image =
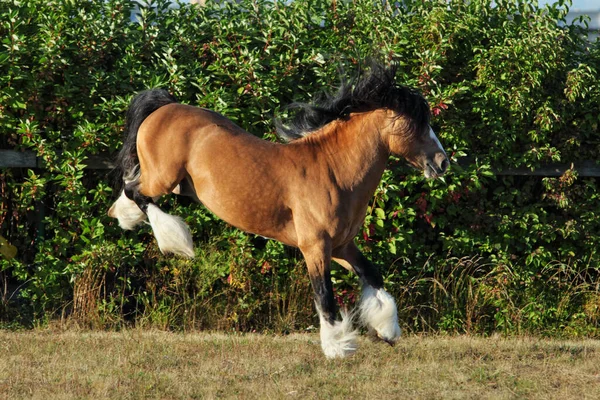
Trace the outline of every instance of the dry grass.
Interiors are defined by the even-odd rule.
[[[58,399],[68,398],[115,399],[152,398],[172,399],[185,398],[355,398],[467,399],[540,398],[597,398],[600,392],[600,341],[564,341],[523,338],[427,337],[407,336],[394,348],[364,340],[356,356],[343,360],[328,361],[321,355],[317,334],[294,335],[283,337],[262,335],[186,334],[140,331],[128,331],[120,333],[35,331],[31,332],[0,332],[0,398],[13,399],[23,398]]]

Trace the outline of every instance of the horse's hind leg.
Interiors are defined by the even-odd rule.
[[[392,296],[383,289],[383,280],[381,274],[375,266],[361,253],[352,241],[343,247],[334,251],[334,260],[347,269],[356,273],[359,277],[362,283],[362,293],[359,307],[361,320],[369,329],[374,331],[380,339],[392,345],[397,341],[401,334],[400,328],[398,324],[397,307],[395,301]]]
[[[321,344],[324,354],[329,358],[344,357],[355,352],[357,348],[356,340],[357,332],[352,329],[352,320],[347,316],[342,314],[342,321],[336,321],[336,308],[333,293],[330,271],[331,251],[326,241],[318,241],[308,246],[299,246],[307,263],[308,270],[315,296],[315,302],[320,320],[320,330]]]
[[[139,190],[137,185],[130,185],[125,187],[125,194],[134,201],[143,212],[147,215],[155,237],[162,253],[171,253],[190,258],[194,257],[193,243],[191,234],[189,228],[181,218],[167,214],[154,204],[152,198],[142,195]]]
[[[168,158],[162,157],[160,152],[156,152],[143,140],[138,142],[139,172],[137,179],[126,184],[125,191],[126,196],[134,201],[147,216],[160,249],[164,253],[171,253],[191,258],[194,254],[192,238],[189,228],[181,218],[165,213],[154,203],[153,199],[171,193],[185,177],[185,170],[181,167],[179,162],[168,162]]]
[[[146,220],[146,215],[139,208],[136,203],[127,197],[123,190],[120,196],[110,208],[108,212],[109,217],[118,218],[119,226],[125,230],[132,230],[141,223]]]
[[[108,212],[109,216],[118,219],[120,227],[125,230],[132,230],[141,223],[148,219],[160,249],[162,253],[171,253],[191,258],[194,256],[193,244],[191,234],[188,227],[181,218],[164,213],[154,202],[151,198],[140,194],[137,183],[133,184],[127,184],[117,201],[112,205]]]
[[[120,196],[110,208],[108,212],[109,217],[118,218],[119,226],[125,230],[132,230],[141,223],[146,220],[146,215],[138,206],[135,202],[126,195],[123,189]],[[135,174],[124,177],[124,181],[126,185],[132,181],[136,181],[140,178]]]

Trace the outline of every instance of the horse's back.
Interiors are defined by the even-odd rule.
[[[241,135],[250,137],[252,136],[223,116],[211,110],[177,103],[173,103],[160,108],[151,114],[140,127],[138,135],[138,147],[149,152],[162,148],[172,153],[176,151],[180,155],[192,144],[199,142],[213,135],[226,136],[236,136]]]

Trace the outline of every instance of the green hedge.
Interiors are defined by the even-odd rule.
[[[3,1],[0,6],[0,149],[33,150],[44,163],[44,168],[2,170],[1,234],[20,249],[15,260],[0,259],[0,319],[5,325],[46,323],[57,318],[87,326],[117,328],[133,324],[174,329],[207,328],[286,331],[303,329],[315,323],[309,286],[298,251],[240,233],[217,220],[201,206],[176,198],[164,199],[163,207],[189,222],[199,249],[195,261],[161,257],[148,229],[123,233],[105,213],[114,197],[111,173],[84,168],[90,155],[113,155],[120,147],[124,112],[133,94],[150,87],[168,87],[182,102],[214,109],[256,135],[275,141],[273,117],[286,117],[285,105],[295,101],[308,101],[337,87],[340,69],[351,75],[370,55],[399,65],[398,82],[418,87],[431,102],[434,128],[455,162],[445,180],[428,181],[393,158],[371,205],[358,243],[382,269],[389,289],[397,296],[404,326],[415,331],[530,332],[559,335],[597,335],[600,316],[599,268],[600,208],[597,178],[582,178],[572,169],[559,178],[496,176],[494,170],[599,159],[600,45],[587,43],[580,28],[565,24],[566,2],[542,7],[523,1],[475,1],[331,2],[325,0],[216,2],[201,6],[170,7],[164,0],[141,6],[136,22],[131,22],[132,0]],[[336,268],[333,274],[340,303],[352,304],[357,295],[357,279]]]

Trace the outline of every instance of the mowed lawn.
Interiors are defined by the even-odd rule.
[[[311,398],[375,399],[380,398],[441,399],[508,399],[512,398],[567,399],[600,398],[600,340],[564,341],[529,338],[435,337],[406,336],[394,347],[361,339],[359,352],[346,360],[326,360],[321,354],[317,334],[296,334],[288,336],[203,333],[183,334],[132,330],[118,333],[33,331],[19,332],[0,331],[0,398],[79,399],[126,399],[149,398],[172,399],[203,398],[246,398],[250,399]]]

